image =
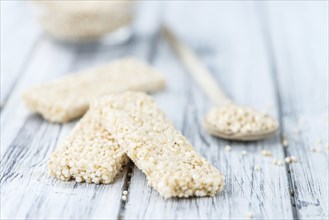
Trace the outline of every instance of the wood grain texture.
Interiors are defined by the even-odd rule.
[[[43,82],[43,77],[52,78],[56,74],[60,73],[61,69],[57,68],[46,61],[65,59],[60,67],[66,72],[75,71],[88,66],[106,62],[119,57],[131,55],[145,59],[150,52],[149,40],[135,40],[123,47],[104,50],[99,47],[92,49],[81,50],[74,48],[67,50],[46,39],[37,53],[38,57],[32,60],[37,64],[31,66],[20,80],[16,89],[4,109],[3,115],[12,115],[8,118],[19,118],[19,120],[3,120],[3,127],[11,127],[11,130],[5,129],[4,137],[14,138],[4,140],[1,151],[4,152],[1,162],[1,201],[6,201],[2,207],[1,217],[5,219],[10,218],[44,219],[55,218],[71,218],[75,219],[88,218],[114,218],[118,215],[121,203],[121,190],[123,186],[125,171],[120,175],[115,183],[108,185],[76,184],[72,182],[66,183],[49,177],[47,173],[46,162],[54,148],[68,133],[72,128],[75,122],[63,125],[49,124],[38,116],[29,112],[22,106],[16,110],[18,104],[23,105],[19,99],[22,89],[35,84],[39,76]],[[40,62],[49,68],[53,68],[51,72],[39,65]],[[15,210],[11,207],[18,207],[19,213]]]
[[[1,113],[1,126],[2,130],[1,147],[1,156],[6,152],[7,148],[16,136],[17,136],[18,132],[23,125],[27,117],[31,114],[21,100],[21,93],[27,88],[31,86],[56,77],[66,73],[69,69],[74,57],[74,51],[61,47],[57,47],[50,41],[46,39],[42,39],[38,44],[31,58],[31,62],[25,67],[24,72],[19,79],[6,104]]]
[[[328,219],[328,152],[323,148],[328,142],[328,34],[328,2],[248,2],[212,1],[202,2],[143,2],[138,10],[140,15],[134,29],[139,35],[128,44],[118,47],[109,47],[99,44],[90,45],[82,48],[55,43],[45,35],[38,38],[42,32],[34,22],[20,15],[8,15],[1,1],[1,47],[1,65],[1,96],[2,105],[1,116],[1,174],[0,178],[1,196],[1,219],[169,219],[245,219],[248,211],[253,212],[256,219]],[[168,81],[167,91],[155,95],[156,101],[178,129],[183,132],[199,152],[223,172],[226,177],[226,185],[223,192],[213,198],[164,199],[147,185],[146,177],[131,162],[113,184],[104,186],[62,182],[48,176],[46,166],[47,157],[73,127],[75,122],[62,125],[48,123],[26,109],[20,98],[22,91],[31,86],[62,75],[109,61],[126,55],[133,55],[150,62],[165,73]],[[250,105],[260,110],[266,111],[281,121],[281,133],[288,137],[289,146],[285,149],[280,142],[281,136],[258,142],[228,142],[208,135],[201,126],[204,115],[213,105],[188,74],[164,40],[155,33],[159,20],[166,22],[184,41],[194,49],[230,98],[243,105]],[[299,159],[298,163],[279,167],[272,165],[272,158],[261,157],[261,149],[271,150],[275,159],[282,159],[286,156],[295,155]],[[14,10],[23,10],[25,2],[4,2]],[[125,203],[120,197],[123,190],[129,190],[128,199]],[[315,153],[309,152],[312,146],[321,147],[321,152]],[[232,146],[232,152],[226,152],[223,147],[228,144]],[[26,25],[6,31],[20,22]],[[243,158],[241,150],[246,150],[249,154]],[[26,32],[26,38],[20,42],[20,36]],[[255,164],[260,167],[260,171],[254,171]]]
[[[29,62],[32,55],[33,55],[34,49],[37,45],[39,39],[42,38],[42,33],[35,20],[32,11],[32,7],[29,2],[9,1],[1,1],[1,45],[0,49],[1,53],[1,85],[0,106],[1,108],[15,85],[17,80],[24,70],[24,69]]]
[[[286,156],[293,155],[299,159],[299,163],[288,165],[287,169],[291,176],[293,202],[297,209],[297,218],[302,219],[314,218],[319,219],[329,219],[329,184],[328,161],[328,151],[325,147],[328,143],[328,94],[328,62],[329,58],[328,43],[328,2],[304,2],[297,5],[291,4],[267,3],[266,8],[267,15],[262,17],[268,21],[264,29],[271,55],[272,65],[275,66],[274,72],[277,83],[278,95],[281,100],[280,109],[283,133],[288,139],[288,147],[285,151]],[[320,152],[311,152],[312,147],[319,148]],[[294,7],[293,13],[290,11]],[[275,16],[280,13],[280,17]]]
[[[222,193],[213,198],[170,199],[166,201],[160,197],[157,192],[147,187],[145,176],[135,167],[132,177],[124,217],[130,219],[238,219],[245,218],[248,211],[252,211],[257,219],[293,218],[287,176],[285,168],[272,165],[272,159],[262,157],[260,153],[263,148],[272,151],[275,158],[283,159],[284,153],[277,137],[264,141],[248,143],[238,142],[228,142],[212,137],[204,132],[202,125],[203,117],[210,108],[211,104],[196,85],[189,77],[165,42],[161,41],[157,56],[155,60],[155,65],[166,73],[169,81],[169,87],[166,93],[156,95],[156,101],[174,123],[178,129],[182,131],[203,156],[208,159],[226,175],[226,185]],[[198,14],[198,10],[217,11],[215,26],[224,33],[235,31],[235,38],[228,38],[217,33],[216,37],[222,37],[218,42],[224,42],[231,46],[224,48],[219,43],[204,39],[207,45],[201,45],[194,36],[184,34],[182,30],[184,24],[180,23],[170,13],[168,23],[180,34],[182,39],[191,43],[214,74],[231,98],[239,103],[251,105],[259,109],[264,109],[267,102],[275,104],[275,95],[271,77],[270,69],[266,60],[266,51],[260,34],[260,30],[257,24],[253,5],[212,3],[207,6],[195,3],[195,5],[185,5],[180,7],[182,11],[175,11],[176,14],[182,14],[184,9],[194,15],[184,18],[190,22],[202,26],[214,18],[208,16],[203,25]],[[234,149],[231,153],[225,152],[223,147],[229,143]],[[225,24],[230,15],[236,18],[230,25]],[[250,154],[244,158],[241,154],[241,150],[247,150]],[[252,169],[258,164],[261,168],[260,173]],[[273,108],[272,114],[277,117],[277,112]],[[240,27],[239,30],[231,30],[235,27]],[[171,18],[175,22],[169,23]],[[252,56],[248,52],[253,51]]]
[[[46,37],[39,39],[30,58],[9,97],[1,114],[1,219],[54,219],[58,218],[75,219],[89,218],[100,219],[113,219],[118,216],[121,205],[121,193],[126,170],[122,173],[114,184],[103,186],[69,183],[62,182],[48,176],[46,162],[50,154],[58,143],[63,140],[73,127],[75,122],[63,125],[49,124],[38,116],[29,112],[21,101],[20,97],[23,90],[31,86],[57,77],[64,74],[87,68],[99,64],[109,62],[113,59],[125,56],[134,56],[144,59],[151,55],[150,39],[146,36],[153,32],[155,27],[143,29],[144,38],[140,40],[137,38],[125,46],[117,47],[111,47],[95,44],[89,45],[82,48],[74,46],[69,47],[55,42],[51,39]],[[11,76],[3,74],[7,77]]]

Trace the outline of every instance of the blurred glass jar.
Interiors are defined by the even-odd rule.
[[[83,1],[72,1],[68,0],[64,1],[49,1],[33,1],[42,9],[39,18],[39,20],[44,30],[57,39],[67,42],[77,42],[96,41],[105,37],[113,43],[122,43],[122,41],[128,40],[131,35],[131,25],[133,18],[134,4],[134,0],[106,1],[97,0]]]

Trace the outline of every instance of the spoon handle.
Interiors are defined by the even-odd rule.
[[[197,55],[189,48],[185,45],[178,39],[175,36],[168,27],[162,25],[162,31],[164,35],[174,50],[180,58],[184,64],[188,71],[194,78],[194,79],[204,91],[212,101],[216,105],[222,105],[231,102],[224,93],[222,89],[219,87],[214,78],[211,74],[201,62],[197,57]]]

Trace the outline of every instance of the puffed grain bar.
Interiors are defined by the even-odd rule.
[[[127,92],[119,94],[106,96],[91,103],[91,108],[99,109],[102,125],[110,132],[137,167],[145,173],[148,180],[148,184],[156,189],[164,198],[175,197],[204,196],[213,196],[222,189],[224,182],[224,178],[222,174],[204,158],[197,153],[194,148],[182,134],[174,128],[163,112],[162,113],[151,97],[144,93],[136,92]]]
[[[111,134],[106,131],[101,125],[97,117],[97,121],[94,112],[89,110],[76,125],[69,135],[66,138],[63,143],[59,145],[51,155],[48,161],[48,166],[49,174],[61,180],[66,181],[74,179],[78,182],[99,183],[107,184],[113,182],[116,175],[120,172],[122,168],[127,162],[128,158],[123,150]]]
[[[162,89],[165,84],[163,75],[148,65],[141,62],[133,58],[127,58],[114,61],[109,64],[71,75],[63,77],[57,80],[39,85],[32,88],[23,93],[23,99],[27,105],[31,110],[41,114],[47,121],[63,123],[82,116],[87,110],[92,99],[108,94],[130,90],[135,90],[147,92],[151,92]]]

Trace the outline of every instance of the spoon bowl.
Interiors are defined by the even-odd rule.
[[[271,136],[276,133],[278,129],[278,125],[275,119],[270,116],[257,111],[253,109],[248,107],[240,106],[233,104],[229,104],[213,108],[210,112],[208,112],[204,119],[204,126],[207,132],[215,136],[220,137],[225,139],[247,141],[263,139]]]
[[[211,134],[225,139],[247,141],[257,140],[266,138],[275,134],[278,129],[278,124],[275,119],[265,114],[259,112],[251,108],[240,106],[235,104],[228,98],[207,69],[200,61],[195,53],[182,42],[178,39],[175,36],[167,27],[163,26],[162,29],[164,35],[177,54],[181,59],[188,71],[194,78],[195,80],[217,107],[211,110],[206,116],[204,122],[204,126],[207,132]]]

